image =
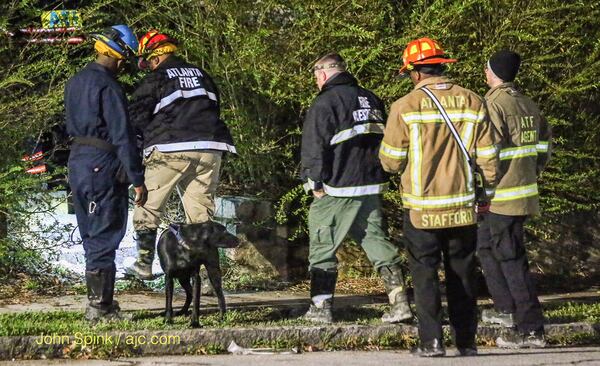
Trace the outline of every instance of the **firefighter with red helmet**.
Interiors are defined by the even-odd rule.
[[[145,181],[148,188],[148,201],[144,207],[136,207],[133,219],[138,250],[138,259],[126,272],[142,280],[153,280],[152,269],[157,231],[167,200],[175,188],[180,195],[188,223],[199,223],[211,220],[215,209],[214,196],[218,182],[222,156],[226,152],[237,153],[230,132],[220,117],[220,99],[218,89],[209,74],[199,67],[189,63],[174,54],[178,48],[178,41],[153,28],[140,39],[138,54],[140,68],[151,71],[142,80],[133,94],[130,109],[133,125],[142,136],[145,168]]]
[[[491,194],[496,178],[497,155],[495,145],[499,140],[489,121],[482,98],[444,75],[444,64],[458,61],[448,58],[438,42],[429,38],[420,38],[409,43],[404,51],[401,72],[407,74],[415,86],[414,90],[392,104],[379,154],[384,170],[401,174],[401,191],[404,214],[403,224],[410,269],[412,275],[419,328],[420,347],[417,351],[419,356],[432,357],[445,355],[442,327],[441,297],[437,272],[442,261],[445,268],[449,318],[456,346],[460,355],[468,356],[477,354],[475,339],[477,327],[476,297],[474,284],[476,231],[475,205],[477,188],[475,184],[479,175]]]

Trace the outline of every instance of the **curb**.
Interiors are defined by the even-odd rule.
[[[416,326],[406,325],[342,325],[340,326],[305,326],[215,329],[197,329],[166,331],[110,332],[99,334],[84,333],[67,336],[47,335],[43,338],[39,336],[26,336],[0,337],[0,359],[5,359],[88,358],[111,358],[118,357],[224,353],[232,340],[242,347],[271,347],[279,349],[289,349],[293,347],[312,350],[331,349],[339,350],[393,348],[409,348],[415,344],[418,332]],[[600,323],[571,323],[569,324],[548,324],[545,328],[548,340],[554,344],[587,344],[597,341],[600,336]],[[495,339],[506,330],[500,326],[486,326],[478,327],[478,343],[484,345],[493,345]],[[450,332],[449,326],[445,326],[444,331],[448,339]]]

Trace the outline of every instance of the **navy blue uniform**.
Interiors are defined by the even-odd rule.
[[[116,153],[106,151],[94,146],[77,144],[73,145],[68,163],[69,181],[73,195],[74,207],[85,252],[86,262],[86,271],[114,268],[115,253],[125,233],[127,220],[128,200],[128,184],[116,182],[116,173],[121,163],[134,187],[141,186],[144,181],[140,155],[136,146],[134,133],[129,120],[127,102],[123,91],[112,72],[98,63],[91,63],[69,80],[65,88],[65,102],[67,131],[71,137],[90,137],[102,139],[116,147]]]

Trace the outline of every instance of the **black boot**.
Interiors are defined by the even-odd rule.
[[[313,268],[311,271],[311,290],[310,288],[311,303],[310,307],[303,317],[304,320],[313,322],[329,324],[333,322],[333,312],[332,314],[333,299],[337,277],[337,270],[327,271],[321,269]]]
[[[130,267],[125,270],[125,274],[141,280],[153,280],[154,278],[152,271],[152,265],[154,258],[155,252],[156,238],[157,234],[156,230],[141,230],[136,232],[136,244],[138,253],[138,257],[135,263]]]
[[[119,303],[113,300],[115,277],[116,272],[115,268],[110,268],[91,271],[86,271],[85,278],[86,276],[87,294],[89,303],[86,309],[85,316],[86,320],[93,322],[104,320],[121,320],[125,318],[120,313]]]
[[[397,264],[389,266],[384,266],[379,269],[379,273],[384,283],[385,288],[389,298],[390,306],[390,310],[381,317],[382,321],[388,323],[396,323],[411,319],[413,317],[406,294],[404,287],[404,281],[402,272],[400,266]]]
[[[441,339],[434,339],[431,341],[425,342],[421,342],[420,346],[411,353],[415,356],[422,357],[441,357],[445,356],[445,348]]]

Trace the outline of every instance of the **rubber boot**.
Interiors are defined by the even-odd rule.
[[[304,314],[303,319],[309,321],[319,323],[329,324],[333,323],[333,314],[332,310],[333,306],[333,299],[337,277],[337,270],[328,271],[316,268],[312,268],[310,273],[311,275],[311,289],[310,287],[311,304],[308,311]]]
[[[115,268],[90,271],[85,272],[87,290],[88,304],[86,308],[85,319],[93,323],[100,321],[122,320],[127,318],[121,315],[118,302],[113,301],[115,277],[116,272]]]
[[[133,265],[125,270],[125,274],[136,278],[140,280],[153,280],[154,278],[152,271],[152,264],[154,260],[157,233],[156,230],[141,230],[136,232],[136,242],[138,257]]]
[[[404,288],[404,281],[401,267],[397,264],[396,264],[379,268],[379,273],[383,280],[385,288],[389,298],[390,310],[383,315],[381,319],[383,322],[390,323],[397,323],[412,319],[413,315],[411,311],[405,289]]]
[[[443,357],[446,353],[444,345],[442,339],[433,339],[432,341],[426,342],[421,342],[420,346],[412,352],[412,355],[420,357]]]

